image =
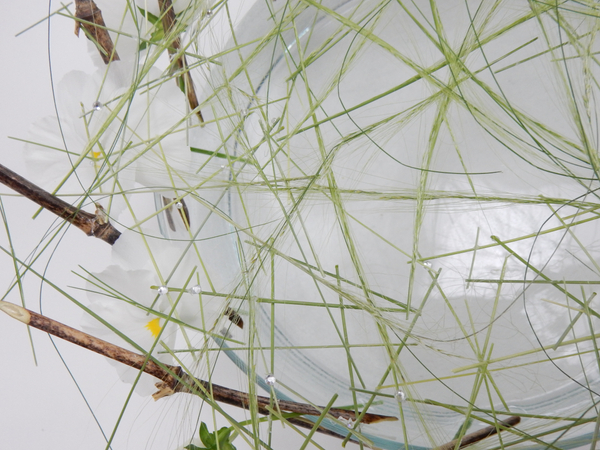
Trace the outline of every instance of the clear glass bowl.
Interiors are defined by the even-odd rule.
[[[469,416],[475,420],[467,432],[516,414],[523,418],[515,431],[500,434],[504,446],[526,441],[529,448],[572,448],[591,442],[599,382],[595,327],[599,323],[594,289],[598,279],[595,113],[589,102],[597,88],[590,53],[583,56],[584,32],[595,25],[579,5],[563,12],[561,25],[552,24],[553,10],[519,2],[474,6],[449,2],[433,11],[429,2],[326,1],[318,2],[257,2],[239,25],[220,66],[211,74],[206,126],[196,136],[208,149],[194,160],[211,181],[221,183],[208,214],[206,204],[189,214],[197,224],[212,214],[220,225],[205,236],[219,236],[211,245],[224,279],[219,291],[244,320],[245,328],[224,335],[239,342],[216,340],[235,363],[277,398],[325,405],[337,394],[336,405],[392,416],[400,420],[357,427],[360,434],[378,448],[429,448],[451,440]],[[326,419],[321,425],[344,436],[355,425]],[[579,27],[581,40],[563,36],[568,27]],[[263,380],[271,372],[278,381],[272,387]],[[498,437],[489,437],[483,447],[499,445]]]

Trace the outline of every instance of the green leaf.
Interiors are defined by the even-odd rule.
[[[453,439],[459,439],[457,438],[461,435],[461,431],[464,427],[464,434],[469,429],[473,422],[473,420],[470,416],[458,429],[455,435],[454,435]]]
[[[231,434],[234,430],[233,427],[224,427],[212,433],[208,431],[208,427],[203,421],[200,426],[199,433],[201,441],[206,447],[206,449],[202,449],[193,445],[186,447],[186,450],[235,450],[237,449],[231,444]]]
[[[179,77],[178,80],[178,84],[181,91],[185,94],[186,92],[185,86],[185,82],[183,78],[184,77]]]
[[[229,443],[230,439],[229,438],[232,431],[232,428],[228,427],[222,427],[221,429],[216,432],[217,436],[217,439],[222,447],[225,443]]]
[[[142,15],[144,15],[153,26],[153,30],[150,37],[147,41],[142,41],[139,46],[139,51],[146,49],[149,43],[152,44],[157,44],[161,42],[164,38],[164,31],[163,27],[162,22],[158,17],[138,6],[138,9]]]
[[[143,16],[147,18],[148,21],[152,24],[156,25],[158,23],[156,22],[161,23],[159,18],[151,13],[138,6],[138,9]]]
[[[215,447],[216,445],[216,439],[214,435],[208,431],[207,425],[203,422],[202,422],[200,426],[200,428],[199,432],[200,438],[203,444],[210,449]]]
[[[156,29],[151,33],[150,42],[155,43],[160,43],[164,38],[164,31],[162,27],[162,25],[158,26],[156,26]]]
[[[229,158],[227,154],[211,150],[208,150],[194,147],[190,147],[190,151],[218,158],[226,159],[230,159]],[[234,158],[232,155],[231,159],[235,162],[239,162],[248,163],[248,160],[245,159],[238,156]]]
[[[227,155],[224,153],[222,153],[214,151],[202,149],[194,147],[190,147],[190,150],[193,152],[207,155],[212,156],[219,158],[227,159]]]

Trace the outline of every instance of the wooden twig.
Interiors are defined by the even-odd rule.
[[[218,401],[245,409],[249,409],[250,403],[250,397],[247,393],[217,385],[209,383],[191,376],[184,372],[179,375],[179,381],[172,392],[191,393],[205,397],[210,394]],[[315,407],[311,405],[292,401],[278,400],[277,402],[279,410],[305,415],[320,416],[323,411],[323,407]],[[356,421],[356,416],[353,410],[334,408],[330,408],[327,413],[337,419],[341,419],[347,421]],[[277,408],[271,398],[262,396],[255,396],[259,414],[269,415],[269,411],[267,407]],[[361,423],[368,424],[384,421],[394,421],[398,418],[368,413],[362,417]],[[158,382],[159,391],[153,395],[153,397],[170,395],[169,387]]]
[[[0,300],[0,309],[12,317],[26,324],[110,358],[147,373],[161,380],[156,385],[159,391],[152,395],[155,400],[177,393],[190,393],[242,408],[249,409],[251,397],[246,393],[214,384],[194,377],[184,372],[182,368],[178,366],[162,365],[155,362],[151,357],[140,355],[102,340],[17,305]],[[269,415],[268,407],[304,415],[320,416],[323,412],[323,408],[301,403],[281,400],[275,401],[268,397],[254,396],[260,414]],[[350,410],[335,408],[330,408],[326,413],[336,419],[342,419],[346,421],[356,421],[356,414]],[[362,417],[361,422],[367,424],[398,419],[394,417],[367,413]],[[305,426],[300,420],[294,420],[293,423]]]
[[[178,36],[172,37],[173,30],[175,26],[176,18],[171,0],[158,0],[164,33],[167,39],[170,35],[173,41],[168,43],[169,53],[171,60],[181,73],[180,77],[178,77],[178,82],[182,81],[184,86],[188,101],[191,110],[196,112],[196,113],[202,125],[204,121],[200,108],[193,81],[190,74],[186,58],[184,54],[178,54],[181,48],[181,41]]]
[[[456,439],[431,450],[453,450],[457,448],[457,444],[459,443],[458,450],[473,444],[507,429],[515,426],[520,423],[520,416],[511,416],[504,421],[498,422],[497,426],[489,426],[464,436],[460,439]]]
[[[112,226],[101,206],[97,204],[96,214],[92,214],[79,209],[69,204],[35,185],[11,170],[0,164],[0,182],[10,188],[19,193],[46,209],[79,228],[89,236],[93,236],[102,240],[110,244],[114,244],[121,234],[121,233]]]
[[[75,34],[79,37],[80,28],[83,27],[89,40],[90,40],[96,45],[101,56],[105,64],[120,59],[115,49],[103,19],[101,11],[94,2],[93,0],[75,0],[75,16],[76,20],[75,27]]]

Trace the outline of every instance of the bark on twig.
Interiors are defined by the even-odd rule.
[[[200,108],[193,81],[190,74],[186,58],[184,54],[178,54],[181,48],[181,41],[179,37],[175,36],[168,46],[171,60],[181,73],[179,80],[183,81],[189,105],[191,110],[196,112],[196,113],[202,125],[204,121]],[[164,33],[167,38],[172,35],[176,20],[175,14],[171,0],[158,0],[160,9],[161,17]]]
[[[35,185],[11,170],[0,164],[0,182],[10,188],[26,197],[44,208],[76,226],[89,236],[93,236],[102,240],[110,244],[114,244],[121,234],[121,233],[112,226],[109,221],[101,206],[97,205],[96,215],[81,210],[69,204]]]
[[[247,393],[217,385],[209,383],[191,376],[184,372],[179,375],[179,381],[175,386],[173,393],[179,392],[184,393],[191,393],[205,397],[210,393],[217,400],[221,402],[246,409],[249,409],[250,403],[250,397]],[[323,411],[323,407],[317,407],[307,404],[290,401],[278,400],[276,406],[270,397],[256,396],[255,398],[258,408],[258,412],[265,415],[269,414],[268,407],[278,408],[282,411],[291,412],[305,415],[320,416]],[[330,408],[327,413],[337,419],[342,419],[346,421],[356,421],[356,416],[353,410],[334,408]],[[384,421],[394,421],[398,419],[395,417],[366,413],[360,423],[369,424]],[[161,393],[165,388],[165,394],[169,395],[169,387],[158,382],[157,386],[160,390],[154,396],[162,397]]]
[[[153,395],[154,400],[177,393],[191,393],[204,398],[209,398],[238,407],[248,409],[251,401],[249,394],[198,379],[186,373],[179,366],[161,365],[148,356],[143,356],[97,338],[17,305],[0,300],[0,309],[14,318],[41,330],[147,373],[161,380],[156,386],[160,390]],[[281,400],[275,401],[268,397],[254,396],[259,413],[266,415],[270,414],[268,406],[282,411],[315,416],[320,416],[323,412],[323,408],[301,403]],[[356,421],[356,414],[350,410],[335,408],[330,408],[326,413],[334,418],[349,421]],[[398,419],[396,417],[365,413],[361,419],[361,423],[367,424]],[[297,421],[292,417],[291,422],[301,426],[306,426],[299,417]],[[331,433],[323,428],[322,432]],[[307,424],[311,427],[315,425]]]
[[[89,40],[90,40],[96,45],[101,56],[105,64],[120,59],[115,49],[103,19],[101,11],[94,2],[93,0],[75,0],[76,7],[75,14],[76,21],[75,26],[75,34],[79,37],[80,28],[83,27]]]
[[[461,449],[498,433],[498,431],[503,431],[506,429],[511,428],[519,424],[521,420],[519,416],[511,416],[504,421],[498,422],[498,426],[489,426],[464,436],[460,439],[456,439],[431,450],[454,450],[460,441],[458,448]]]

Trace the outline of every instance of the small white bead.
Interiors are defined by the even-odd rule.
[[[265,379],[265,382],[270,386],[271,386],[275,385],[276,381],[276,377],[272,374],[268,374]]]
[[[353,428],[355,422],[351,419],[347,419],[341,416],[337,418],[349,428]]]
[[[200,293],[202,290],[200,285],[197,285],[193,286],[187,290],[188,293],[196,295]]]
[[[406,394],[404,391],[400,390],[398,390],[395,394],[395,398],[400,402],[404,402],[406,399]]]
[[[167,286],[159,286],[157,290],[159,295],[166,295],[169,291]]]

